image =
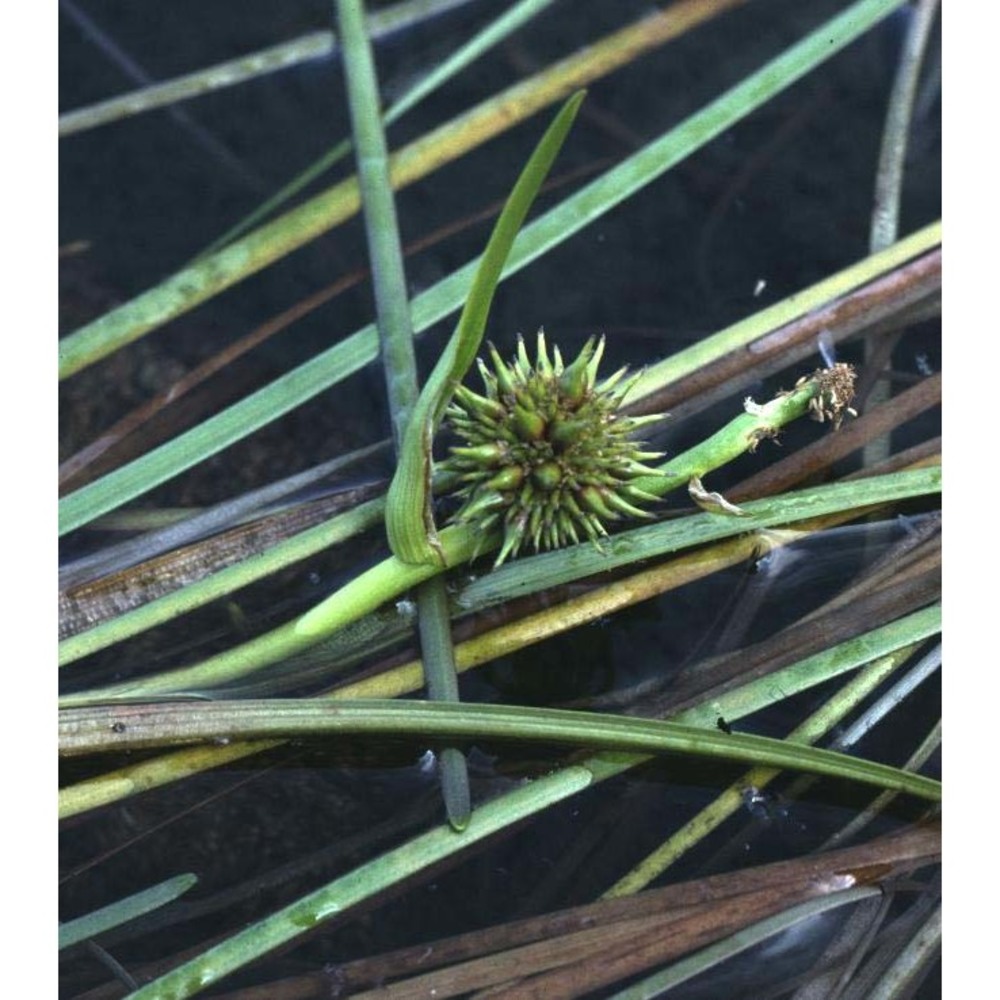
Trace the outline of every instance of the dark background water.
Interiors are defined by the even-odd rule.
[[[886,101],[909,12],[906,7],[828,63],[499,289],[487,334],[504,351],[540,325],[570,354],[594,331],[608,334],[608,367],[656,361],[867,254],[874,175]],[[438,818],[435,778],[420,771],[413,746],[283,750],[271,770],[210,773],[68,824],[60,851],[64,873],[87,867],[64,886],[63,917],[72,917],[183,870],[199,873],[196,902],[248,885],[254,890],[206,916],[193,912],[164,932],[124,937],[111,951],[127,965],[170,952],[257,918]],[[181,104],[187,124],[161,109],[60,141],[60,244],[86,239],[90,248],[60,264],[64,333],[159,282],[349,131],[341,66],[334,55]],[[397,902],[318,936],[233,982],[257,982],[532,912],[593,900],[621,871],[622,857],[637,859],[660,841],[664,827],[703,806],[736,771],[665,762],[582,795],[439,879],[415,886]],[[832,0],[765,0],[728,13],[594,84],[555,172],[617,160],[668,129],[846,5]],[[328,3],[178,2],[157,5],[82,0],[60,6],[60,111],[87,105],[130,88],[123,57],[163,80],[327,25]],[[367,259],[357,218],[75,378],[61,390],[60,449],[63,458],[172,379],[265,319]],[[722,628],[745,568],[721,575],[509,658],[462,681],[464,697],[544,704],[603,692],[679,665]],[[201,504],[239,493],[389,433],[380,371],[372,367],[144,498],[141,504]],[[394,148],[555,59],[646,12],[650,4],[563,0],[390,129]],[[409,240],[504,197],[551,113],[547,111],[399,194],[403,238]],[[218,403],[263,384],[371,321],[371,290],[363,283],[238,363]],[[859,534],[828,539],[793,573],[785,569],[743,641],[764,636],[844,585],[874,551]],[[376,52],[383,94],[391,99],[496,12],[499,5],[480,0],[380,42]],[[940,95],[930,82],[920,96],[907,167],[900,229],[905,234],[940,217]],[[759,863],[800,853],[821,840],[864,802],[840,787],[768,820],[741,863]],[[329,591],[340,573],[384,550],[374,534],[344,557],[319,559],[282,581],[284,600],[301,607]],[[406,262],[411,289],[424,289],[479,252],[489,232],[481,223]],[[552,766],[558,756],[540,749],[534,758],[488,746],[474,761],[475,789],[483,797]],[[744,394],[762,398],[802,372],[743,386],[740,395],[660,434],[655,444],[673,454],[732,416]],[[941,367],[938,330],[928,323],[900,342],[892,366],[911,375]],[[591,823],[606,824],[605,846],[579,871],[558,870],[560,861]],[[208,609],[191,620],[223,647],[237,640],[224,609]],[[426,373],[452,327],[447,319],[420,339],[419,360]],[[893,443],[898,449],[935,433],[936,413],[906,425]],[[938,709],[933,691],[910,707],[913,731],[922,733]],[[723,838],[682,861],[671,879],[699,874]],[[768,463],[764,449],[719,475],[715,489]],[[68,968],[69,995],[99,973],[78,958]],[[144,657],[169,634],[158,630],[132,648]],[[252,612],[274,604],[273,590],[247,597]],[[787,447],[817,436],[811,425],[789,431]],[[252,775],[250,783],[198,808],[194,806]],[[91,669],[121,669],[114,655]],[[111,39],[100,45],[86,17]],[[880,528],[883,542],[906,528]],[[299,868],[268,882],[282,864]],[[757,723],[781,731],[781,718]]]

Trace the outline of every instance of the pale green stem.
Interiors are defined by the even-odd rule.
[[[363,0],[336,0],[344,52],[344,64],[367,237],[380,334],[381,352],[398,465],[419,392],[413,336],[399,227],[389,175],[386,141],[379,114],[378,84],[369,40],[365,32]],[[435,575],[416,588],[419,631],[429,697],[433,700],[458,700],[458,687],[444,579]],[[471,809],[471,795],[465,758],[448,747],[439,757],[442,790],[449,821],[458,831],[466,826]]]
[[[60,642],[58,657],[60,667],[192,611],[280,570],[312,556],[381,522],[386,504],[382,498],[367,502],[328,521],[301,532],[263,552],[217,572],[195,584],[187,586]]]
[[[241,677],[315,645],[318,637],[300,627],[301,619],[296,619],[235,648],[223,652],[195,665],[103,689],[97,700],[107,695],[134,698],[213,686]],[[408,564],[389,558],[353,580],[337,593],[342,599],[329,622],[338,621],[330,633],[378,608],[389,594],[399,595],[438,574],[440,568]],[[476,543],[470,532],[445,529],[441,535],[446,547],[446,554],[458,564],[465,562],[472,556]],[[61,704],[78,704],[93,700],[97,692],[66,695]]]

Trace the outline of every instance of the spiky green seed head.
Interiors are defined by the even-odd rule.
[[[631,435],[651,418],[630,418],[618,410],[634,379],[623,379],[625,368],[598,384],[597,374],[605,339],[589,339],[575,360],[565,366],[557,347],[550,358],[544,335],[539,331],[534,365],[520,337],[516,357],[506,364],[490,345],[491,365],[478,360],[485,396],[461,386],[447,410],[448,424],[464,444],[452,448],[443,468],[458,474],[463,485],[456,494],[465,501],[453,519],[482,531],[502,530],[503,540],[495,566],[518,554],[525,544],[539,552],[606,535],[606,523],[625,517],[652,517],[640,506],[657,498],[631,483],[639,477],[659,474],[643,462],[661,456],[645,450]]]

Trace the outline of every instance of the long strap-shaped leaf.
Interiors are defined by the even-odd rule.
[[[471,288],[455,330],[418,399],[406,431],[397,469],[387,495],[386,524],[389,543],[394,555],[405,563],[445,563],[436,533],[431,507],[432,443],[435,430],[448,403],[479,350],[493,296],[511,248],[533,202],[571,126],[585,93],[581,91],[569,99],[547,129],[511,192],[478,265]]]
[[[181,743],[211,742],[220,738],[249,739],[368,734],[434,738],[503,739],[550,742],[628,753],[671,753],[798,770],[900,791],[931,801],[941,800],[940,781],[884,764],[788,740],[749,734],[737,734],[674,722],[560,709],[484,704],[372,699],[334,703],[306,700],[262,699],[237,702],[222,702],[91,706],[60,711],[60,753],[69,756],[100,750],[132,750]]]

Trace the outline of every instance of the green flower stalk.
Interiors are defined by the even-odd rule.
[[[449,426],[466,444],[453,447],[442,468],[459,476],[463,485],[456,493],[465,501],[452,520],[468,524],[485,533],[502,527],[503,542],[494,565],[498,566],[528,543],[537,551],[558,548],[587,538],[595,542],[607,534],[605,523],[623,518],[652,518],[641,506],[659,498],[633,483],[636,478],[663,474],[643,462],[663,457],[659,452],[644,451],[632,436],[641,426],[663,419],[661,414],[633,417],[619,413],[619,406],[640,373],[628,378],[624,367],[599,384],[596,373],[604,350],[604,339],[590,338],[572,364],[565,365],[557,347],[550,358],[543,331],[539,329],[535,364],[531,363],[523,339],[519,337],[516,357],[507,365],[490,344],[491,368],[478,359],[485,396],[460,385],[446,413]]]

